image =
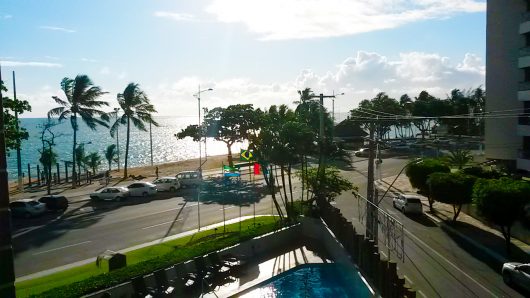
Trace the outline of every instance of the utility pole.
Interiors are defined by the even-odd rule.
[[[377,222],[377,215],[375,205],[377,202],[374,196],[374,160],[375,158],[374,125],[373,121],[370,125],[369,138],[369,153],[367,185],[367,197],[368,203],[367,202],[366,230],[366,235],[371,239],[377,242],[378,227]]]
[[[20,138],[18,135],[19,130],[18,109],[18,105],[16,93],[15,71],[12,72],[13,82],[14,103],[15,121],[15,127],[17,135],[16,142],[17,146],[16,151],[17,149],[17,167],[18,187],[21,192],[23,189],[23,178],[21,160],[21,148]]]
[[[8,177],[6,155],[5,133],[4,122],[3,97],[1,87],[0,89],[0,265],[0,293],[0,297],[12,298],[16,297],[15,286],[14,287],[15,279],[13,253],[11,229],[11,216],[9,206],[9,194]],[[1,70],[1,65],[0,68],[0,82],[2,81]]]
[[[150,141],[150,152],[151,162],[151,166],[153,166],[153,150],[152,133],[152,122],[150,119],[149,125]]]

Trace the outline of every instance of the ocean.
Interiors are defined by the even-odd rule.
[[[179,161],[199,157],[199,145],[190,138],[180,140],[173,136],[188,125],[197,123],[197,117],[156,117],[155,120],[159,123],[159,127],[152,127],[153,149],[153,163],[158,164]],[[29,139],[22,142],[21,151],[22,170],[27,178],[28,164],[30,164],[32,180],[37,176],[36,169],[42,147],[40,136],[42,130],[39,126],[46,122],[46,118],[21,118],[21,126],[29,132]],[[77,138],[77,144],[85,143],[85,153],[98,152],[102,157],[102,163],[99,170],[108,169],[108,164],[104,156],[107,145],[116,144],[116,137],[112,138],[108,128],[99,125],[95,131],[88,128],[81,120]],[[140,131],[131,125],[128,165],[130,167],[150,165],[151,161],[149,132]],[[61,173],[64,169],[64,161],[72,161],[73,130],[68,119],[53,127],[52,131],[56,136],[54,150],[57,154]],[[227,148],[223,142],[208,139],[206,146],[208,156],[215,155],[227,154]],[[10,180],[16,180],[17,174],[17,168],[16,151],[10,151],[7,157],[8,171]],[[120,164],[122,169],[124,163],[126,139],[126,127],[122,126],[119,131]],[[238,152],[243,144],[233,144],[232,152]],[[112,163],[112,169],[117,168],[117,163]],[[202,156],[205,156],[203,143],[202,148]]]

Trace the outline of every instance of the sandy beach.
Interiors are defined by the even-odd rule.
[[[174,176],[179,172],[189,170],[195,170],[199,168],[199,158],[191,159],[148,166],[134,167],[128,169],[128,175],[137,176],[142,176],[152,178],[156,177],[156,167],[158,167],[159,177],[166,176]],[[228,155],[218,155],[216,156],[210,156],[202,159],[202,166],[203,170],[217,169],[221,169],[223,164],[228,164]],[[117,181],[123,177],[123,168],[119,171],[115,168],[111,172],[111,177]],[[10,181],[9,186],[11,195],[19,193],[16,181]],[[69,187],[67,183],[62,183],[59,185],[51,185],[55,189],[59,187],[65,188]],[[233,157],[234,162],[238,162],[240,157],[236,154]],[[130,177],[124,180],[134,181]],[[36,177],[31,180],[36,183]],[[40,187],[45,189],[45,184]],[[83,188],[83,184],[77,188]],[[25,179],[25,183],[27,183],[27,179]]]

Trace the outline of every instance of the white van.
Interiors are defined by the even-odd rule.
[[[186,187],[198,187],[202,182],[202,176],[199,171],[185,171],[178,173],[175,177],[177,178],[180,183],[181,187],[185,188]]]
[[[167,191],[174,192],[181,187],[179,181],[176,177],[161,177],[152,182],[155,184],[159,192],[160,191]]]
[[[393,199],[393,206],[398,209],[402,211],[404,213],[412,213],[421,214],[422,212],[422,204],[419,196],[404,194],[400,194]]]

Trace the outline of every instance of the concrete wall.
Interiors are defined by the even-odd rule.
[[[486,89],[487,90],[486,111],[494,111],[514,109],[523,109],[523,103],[518,100],[518,83],[523,80],[523,71],[518,68],[519,50],[524,44],[523,36],[519,34],[522,13],[526,11],[526,0],[488,0],[487,7]],[[496,119],[486,119],[485,136],[486,158],[509,160],[515,160],[517,156],[517,150],[521,147],[522,141],[517,135],[517,118],[500,118]]]

